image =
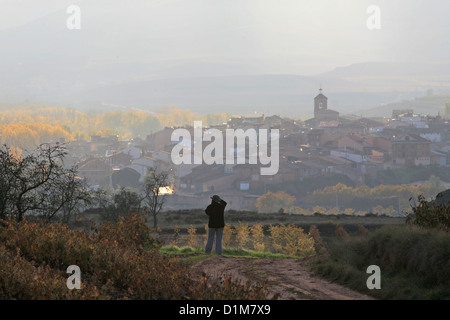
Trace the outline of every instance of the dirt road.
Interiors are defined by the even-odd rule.
[[[199,276],[203,273],[210,279],[220,279],[224,276],[229,276],[235,280],[246,281],[250,279],[255,282],[267,280],[271,294],[279,294],[278,299],[285,300],[303,300],[307,299],[334,300],[367,300],[372,298],[315,276],[307,268],[307,260],[291,259],[261,259],[218,256],[212,256],[194,265],[192,271]]]

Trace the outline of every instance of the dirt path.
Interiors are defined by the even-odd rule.
[[[262,281],[267,280],[271,294],[280,294],[278,299],[285,300],[303,300],[307,299],[334,300],[361,300],[374,299],[367,296],[320,278],[311,273],[306,266],[307,260],[287,259],[262,259],[216,256],[212,256],[196,264],[192,270],[194,274],[201,275],[204,273],[209,279],[220,279],[224,276],[230,276],[233,280],[247,281],[250,277],[252,281]]]

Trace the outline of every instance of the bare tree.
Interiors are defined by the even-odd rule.
[[[165,188],[169,186],[169,174],[166,172],[158,172],[156,168],[152,169],[144,177],[144,183],[143,187],[144,191],[144,202],[147,204],[148,212],[153,216],[154,228],[157,228],[157,217],[161,210],[166,200],[167,192],[165,192]]]
[[[63,161],[66,154],[66,149],[64,145],[58,144],[53,145],[47,144],[42,144],[35,151],[20,157],[14,154],[6,144],[0,151],[0,218],[4,219],[9,215],[18,221],[23,220],[25,214],[31,214],[50,220],[65,210],[66,215],[72,213],[82,201],[89,201],[89,196],[82,179],[78,178],[76,168],[65,169]]]
[[[50,199],[48,208],[43,213],[43,218],[52,219],[56,215],[65,223],[69,223],[72,218],[83,211],[92,204],[93,199],[90,193],[85,179],[83,179],[77,175],[77,168],[74,167],[67,170],[67,172],[61,178],[54,187],[53,195]],[[53,211],[47,210],[53,207]]]

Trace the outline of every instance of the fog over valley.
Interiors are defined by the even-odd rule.
[[[434,94],[450,93],[450,50],[446,35],[450,23],[446,17],[450,4],[436,0],[431,6],[421,1],[376,1],[380,9],[381,29],[369,30],[366,24],[369,15],[367,9],[373,1],[301,1],[286,1],[281,5],[271,1],[145,1],[135,0],[132,6],[115,0],[83,1],[21,1],[21,6],[14,5],[17,1],[3,0],[1,4],[0,42],[2,46],[0,64],[0,101],[13,103],[36,101],[90,110],[133,107],[153,112],[163,105],[174,105],[201,113],[221,112],[226,107],[228,112],[241,114],[260,113],[307,117],[311,115],[311,101],[321,85],[327,91],[332,106],[341,113],[360,113],[383,104],[412,99],[426,95],[427,90],[432,89]],[[69,30],[66,24],[70,16],[66,9],[75,3],[80,9],[81,30]],[[429,112],[436,113],[440,109],[437,105]]]

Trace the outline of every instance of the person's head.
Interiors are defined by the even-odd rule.
[[[211,200],[211,203],[219,203],[221,202],[221,198],[217,195],[213,195],[211,198],[212,202]]]

